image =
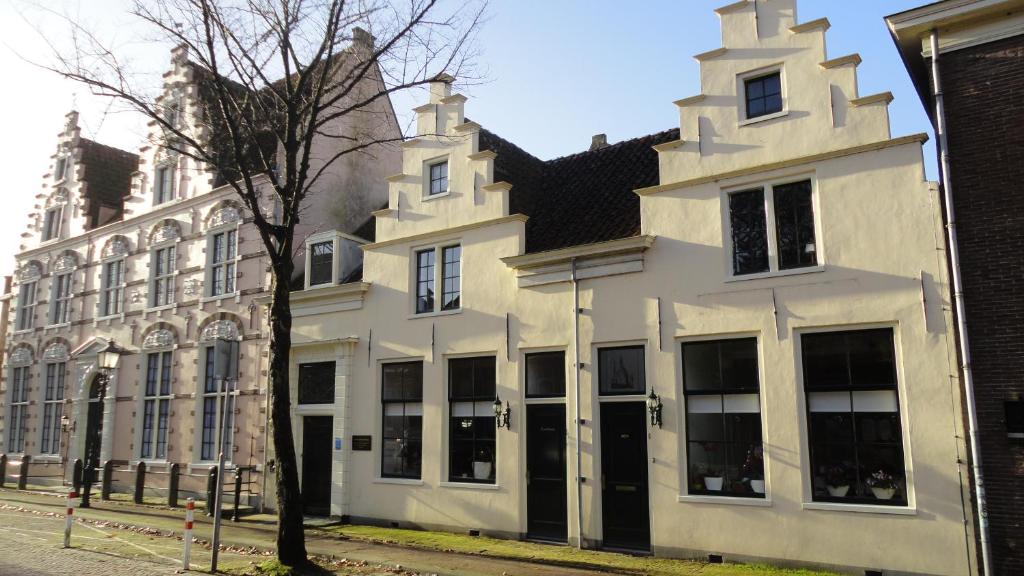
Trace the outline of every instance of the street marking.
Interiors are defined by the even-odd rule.
[[[127,541],[111,533],[110,532],[109,538],[116,540],[128,545],[139,549],[153,556],[170,561],[174,563],[178,563],[177,559],[165,556],[135,543]],[[86,523],[82,523],[87,527],[102,534],[109,534],[101,530]]]

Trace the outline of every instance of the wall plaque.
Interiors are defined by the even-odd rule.
[[[352,447],[353,451],[370,451],[372,448],[372,436],[368,435],[354,435],[352,438]]]

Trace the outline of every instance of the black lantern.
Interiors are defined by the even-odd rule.
[[[659,396],[655,394],[654,390],[652,389],[646,400],[647,408],[650,414],[650,422],[652,426],[662,427],[662,408],[663,406]]]
[[[504,427],[510,429],[510,407],[507,401],[503,407],[500,397],[496,397],[493,406],[497,428],[501,428]]]

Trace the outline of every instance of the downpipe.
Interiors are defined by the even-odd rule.
[[[574,349],[575,425],[575,443],[577,482],[576,492],[578,540],[577,547],[583,550],[583,517],[582,506],[583,502],[582,491],[584,481],[581,465],[581,426],[580,417],[581,413],[580,402],[580,356],[579,345],[580,341],[579,334],[579,290],[576,260],[574,256],[571,260],[571,281],[573,288],[573,327]]]

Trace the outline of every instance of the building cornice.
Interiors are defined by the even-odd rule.
[[[369,290],[372,284],[365,282],[353,282],[326,287],[319,287],[298,291],[291,292],[290,299],[292,305],[300,305],[323,299],[336,299],[348,296],[361,297]],[[261,303],[270,303],[270,298],[261,299]]]
[[[582,258],[606,256],[628,252],[644,251],[652,246],[657,237],[650,235],[640,235],[631,237],[546,251],[502,258],[500,259],[509,267],[517,270],[568,262],[575,258]]]
[[[415,242],[452,234],[456,234],[469,230],[512,222],[527,222],[528,216],[521,214],[513,214],[511,215],[472,223],[413,235],[390,239],[384,241],[367,244],[360,246],[364,250],[373,250],[385,247],[404,243]]]

